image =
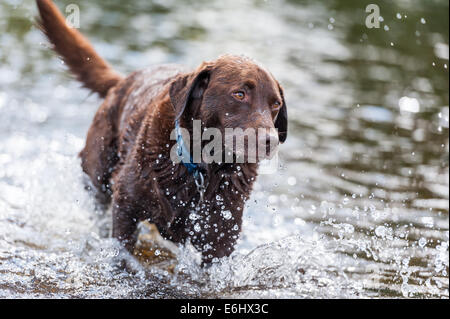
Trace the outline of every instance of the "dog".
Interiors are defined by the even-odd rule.
[[[201,252],[203,264],[209,264],[231,254],[241,231],[244,204],[248,200],[257,175],[258,164],[263,157],[259,157],[255,163],[248,161],[241,163],[193,163],[189,160],[177,162],[171,158],[172,148],[180,149],[181,140],[171,138],[172,132],[182,127],[192,132],[193,120],[200,120],[203,126],[217,128],[222,132],[228,128],[263,129],[263,133],[258,133],[257,142],[263,145],[284,143],[287,137],[288,119],[283,90],[272,74],[252,60],[241,56],[224,55],[214,61],[204,62],[193,72],[176,65],[162,65],[135,72],[125,77],[115,72],[95,51],[90,43],[76,30],[67,25],[64,17],[51,0],[36,0],[40,15],[39,26],[65,63],[85,88],[99,94],[105,100],[97,112],[88,133],[85,146],[80,154],[83,170],[89,177],[97,192],[97,199],[106,206],[112,204],[113,224],[112,236],[118,239],[128,251],[132,253],[137,239],[136,235],[138,223],[145,220],[155,224],[162,236],[175,243],[191,242],[196,249]],[[271,134],[275,128],[278,134]]]

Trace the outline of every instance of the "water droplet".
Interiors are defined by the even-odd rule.
[[[375,233],[378,237],[383,238],[388,238],[388,240],[391,236],[391,232],[393,231],[389,228],[384,226],[379,226],[375,229]]]
[[[224,219],[229,220],[232,218],[232,214],[231,211],[227,210],[226,211],[222,211],[221,214]]]
[[[189,219],[195,221],[199,219],[199,215],[195,213],[191,213],[189,216]]]
[[[419,101],[415,98],[412,98],[405,96],[401,98],[400,97],[399,104],[398,102],[400,110],[404,112],[417,113],[420,111],[420,105]]]
[[[288,185],[293,186],[295,186],[297,183],[297,179],[294,177],[289,177],[287,181]]]
[[[422,237],[422,238],[419,239],[418,243],[421,248],[424,248],[426,246],[427,242],[427,241],[426,239]]]

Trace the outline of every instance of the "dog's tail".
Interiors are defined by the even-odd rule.
[[[54,46],[54,50],[61,56],[70,69],[76,76],[79,81],[83,83],[84,87],[100,94],[100,96],[105,97],[110,88],[115,85],[123,78],[111,68],[106,61],[99,56],[86,38],[75,29],[68,26],[65,18],[55,5],[51,0],[36,0],[41,18],[38,22],[41,29]]]

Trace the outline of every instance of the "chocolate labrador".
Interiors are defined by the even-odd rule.
[[[208,163],[192,161],[187,145],[180,136],[181,127],[192,133],[194,120],[200,121],[204,127],[212,127],[224,132],[227,128],[258,129],[257,143],[278,145],[287,139],[287,109],[281,86],[268,71],[251,60],[240,56],[225,55],[214,61],[204,62],[195,71],[185,71],[181,66],[163,65],[135,72],[125,78],[119,75],[97,54],[89,42],[76,30],[67,25],[65,19],[51,0],[37,0],[40,16],[39,25],[71,71],[84,86],[105,99],[97,112],[88,133],[85,147],[80,154],[83,170],[90,178],[97,191],[99,200],[106,205],[112,202],[113,216],[113,234],[130,252],[135,247],[137,224],[145,219],[156,225],[162,236],[176,243],[191,242],[202,254],[204,263],[209,263],[232,253],[241,229],[244,204],[250,195],[261,157],[255,162],[245,161],[241,163],[216,162]],[[188,154],[188,158],[182,157],[180,161],[174,160],[172,154],[174,146],[178,155]],[[277,128],[277,135],[269,133]]]

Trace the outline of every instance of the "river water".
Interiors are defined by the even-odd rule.
[[[111,221],[110,212],[98,211],[91,195],[84,190],[84,178],[77,157],[94,114],[101,101],[79,86],[65,71],[64,65],[49,50],[44,38],[34,25],[36,10],[33,0],[1,0],[0,5],[0,298],[25,297],[54,298],[174,298],[191,297],[214,298],[238,297],[299,298],[449,298],[449,93],[448,88],[449,40],[449,1],[378,1],[382,18],[380,30],[365,27],[366,9],[360,1],[297,1],[293,0],[169,1],[57,1],[61,9],[73,2],[80,6],[81,31],[88,36],[102,55],[123,74],[158,63],[180,63],[194,67],[204,60],[212,59],[224,53],[246,54],[263,63],[283,83],[289,111],[290,129],[287,143],[280,149],[280,169],[274,175],[261,175],[245,213],[244,229],[236,251],[232,256],[207,269],[200,268],[198,255],[190,246],[178,247],[162,240],[151,226],[143,224],[132,275],[115,267],[119,254],[118,243],[108,237]]]

